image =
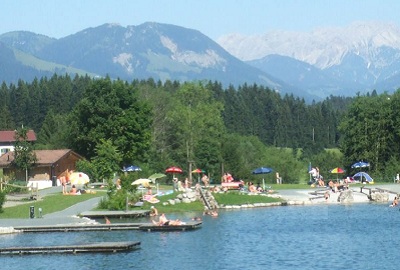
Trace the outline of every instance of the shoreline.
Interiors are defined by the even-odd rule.
[[[96,207],[101,197],[97,197],[80,203],[58,212],[47,214],[40,218],[28,218],[28,211],[27,214],[27,218],[17,219],[0,219],[0,228],[4,228],[15,227],[27,225],[54,225],[77,224],[92,224],[97,222],[97,221],[86,218],[79,217],[75,214],[84,211],[89,211]],[[220,206],[220,209],[229,210],[247,209],[263,207],[290,206],[336,204],[345,204],[337,201],[339,193],[331,193],[330,199],[326,201],[324,198],[318,198],[314,199],[311,193],[316,191],[319,189],[286,189],[284,190],[279,190],[273,195],[280,198],[284,201],[282,202],[245,204],[239,205],[224,205]],[[371,188],[379,188],[400,194],[400,184],[380,184],[367,186]],[[357,194],[351,203],[367,203],[371,202],[368,198],[366,194],[361,195],[356,189],[361,187],[350,188],[354,194]],[[43,197],[44,195],[60,191],[55,186],[52,190],[44,191]],[[396,195],[394,194],[388,193],[388,201],[383,203],[390,203]],[[8,207],[19,204],[17,202],[10,202]],[[20,202],[27,205],[30,202]]]

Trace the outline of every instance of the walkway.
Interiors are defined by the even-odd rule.
[[[85,211],[89,211],[96,208],[102,197],[97,197],[82,202],[74,205],[68,208],[61,211],[48,214],[45,215],[41,218],[36,218],[32,219],[28,218],[29,214],[29,202],[24,201],[20,202],[16,201],[6,201],[4,207],[10,207],[15,205],[26,204],[27,206],[27,219],[0,219],[0,227],[14,227],[19,226],[38,225],[50,225],[73,224],[85,224],[92,223],[96,222],[87,218],[81,218],[76,216]],[[39,197],[41,198],[47,195],[55,193],[61,193],[62,191],[61,187],[52,187],[47,189],[39,190]]]
[[[290,189],[286,190],[278,190],[277,192],[284,200],[288,201],[292,200],[293,201],[309,201],[310,196],[310,192],[314,191],[314,189]],[[367,185],[364,187],[372,188],[374,189],[379,188],[391,191],[396,193],[400,193],[400,184],[370,184],[372,185]],[[351,189],[356,189],[358,192],[360,189],[360,187],[354,187],[350,186]],[[391,195],[389,200],[392,200],[393,195]]]

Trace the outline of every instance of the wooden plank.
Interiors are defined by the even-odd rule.
[[[115,223],[113,224],[87,224],[65,225],[52,225],[30,226],[20,226],[14,227],[14,229],[23,232],[68,232],[91,231],[106,231],[129,230],[138,230],[141,225],[146,223]]]
[[[163,226],[155,225],[151,223],[147,224],[144,224],[139,227],[139,230],[151,232],[152,231],[182,231],[193,230],[198,228],[201,226],[202,222],[189,222],[183,225],[171,225]]]
[[[393,194],[397,195],[399,193],[385,189],[379,188],[377,188],[375,189],[381,192],[384,192]]]
[[[77,253],[100,252],[120,252],[132,250],[140,246],[140,242],[128,241],[130,242],[104,242],[88,244],[80,245],[74,245],[52,246],[38,246],[30,247],[26,246],[18,247],[10,247],[0,248],[0,254],[21,254],[19,255],[28,254],[32,254],[55,253]]]
[[[106,217],[111,218],[132,218],[148,216],[150,215],[150,210],[130,210],[128,211],[87,211],[80,214],[80,216],[94,219],[97,218],[102,218]]]

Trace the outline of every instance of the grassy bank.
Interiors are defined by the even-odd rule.
[[[43,215],[63,210],[75,204],[92,198],[105,195],[105,191],[100,191],[95,194],[84,194],[80,196],[67,196],[60,194],[49,195],[38,201],[31,201],[28,203],[12,207],[4,208],[4,212],[0,214],[0,219],[13,218],[29,218],[29,207],[34,205],[35,209],[42,208],[43,210]],[[236,191],[232,191],[225,193],[215,193],[214,196],[218,203],[222,205],[237,205],[259,203],[265,203],[281,201],[280,199],[273,198],[265,196],[251,196],[243,194],[240,194]],[[175,199],[178,193],[174,193],[158,197],[160,201],[159,203],[155,204],[160,213],[174,213],[195,211],[200,212],[204,210],[204,207],[202,203],[198,201],[190,203],[180,203],[173,205],[162,205],[170,199]],[[272,189],[276,191],[279,195],[279,190],[292,189],[312,189],[309,185],[299,184],[284,184],[280,185],[270,185]],[[153,204],[145,202],[142,207],[135,207],[130,209],[148,210]],[[172,189],[172,186],[164,185],[159,187],[162,190],[168,190]]]
[[[0,219],[13,218],[29,218],[29,210],[30,206],[34,206],[36,210],[42,207],[43,215],[63,210],[71,206],[83,201],[93,198],[106,195],[104,192],[98,192],[95,194],[83,194],[79,196],[68,196],[61,194],[55,194],[49,195],[38,201],[31,201],[17,206],[9,207],[3,209],[3,213],[0,213]]]
[[[245,194],[241,194],[237,191],[230,191],[226,193],[212,193],[217,202],[221,205],[238,205],[259,203],[263,203],[278,202],[282,201],[281,199],[273,198],[267,196],[249,195]],[[179,193],[171,194],[159,197],[160,202],[155,205],[160,213],[184,212],[195,211],[204,211],[204,205],[198,201],[190,203],[180,203],[173,205],[163,205],[163,203],[168,202],[168,200],[176,198]],[[149,209],[153,205],[147,202],[146,201],[140,209]]]

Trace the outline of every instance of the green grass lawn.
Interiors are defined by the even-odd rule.
[[[230,192],[222,193],[217,193],[213,194],[216,200],[219,204],[228,205],[241,205],[246,204],[263,203],[280,202],[283,200],[279,199],[266,196],[242,194],[236,191],[228,191]]]
[[[63,210],[75,204],[92,198],[102,196],[106,194],[103,192],[98,192],[95,194],[83,194],[79,196],[68,196],[61,194],[54,194],[46,196],[41,200],[28,202],[20,205],[11,207],[3,208],[3,213],[0,213],[0,219],[7,218],[25,218],[29,217],[29,212],[30,206],[34,206],[35,209],[42,208],[43,214],[47,214]]]
[[[310,185],[306,184],[271,184],[266,186],[271,186],[272,190],[279,190],[296,189],[312,189],[312,187]]]

